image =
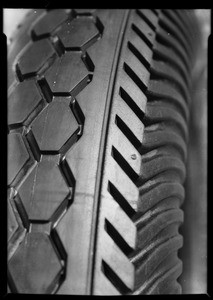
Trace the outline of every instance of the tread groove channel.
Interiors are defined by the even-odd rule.
[[[104,274],[109,280],[118,291],[123,295],[128,293],[132,291],[123,283],[123,282],[118,276],[104,260],[102,260],[102,270]]]
[[[118,115],[116,115],[115,120],[115,122],[118,127],[127,138],[137,150],[141,147],[141,143],[130,129],[123,121]]]
[[[112,239],[115,243],[126,256],[128,256],[133,250],[126,242],[120,234],[109,221],[105,218],[105,229],[108,234]]]
[[[123,66],[124,70],[127,74],[135,83],[141,90],[144,94],[146,92],[147,88],[146,86],[136,74],[129,65],[128,65],[125,61]]]
[[[139,177],[139,176],[132,168],[123,157],[117,149],[113,146],[112,145],[112,149],[111,154],[114,159],[126,174],[133,182],[135,185],[135,183]]]
[[[145,42],[148,47],[152,50],[153,46],[151,42],[149,40],[137,26],[133,23],[132,24],[132,29],[142,40],[143,41]]]

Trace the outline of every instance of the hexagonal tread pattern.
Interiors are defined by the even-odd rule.
[[[11,292],[32,293],[53,293],[61,283],[65,268],[65,253],[59,237],[54,238],[53,224],[56,224],[69,207],[74,198],[75,180],[65,158],[66,153],[82,135],[85,118],[78,103],[74,97],[92,80],[92,74],[94,70],[94,65],[85,50],[97,41],[101,34],[96,24],[95,17],[90,13],[78,12],[74,10],[50,10],[40,16],[30,29],[32,41],[28,41],[21,55],[17,55],[13,63],[16,67],[16,74],[20,83],[9,88],[9,110],[8,119],[9,127],[8,146],[9,150],[8,163],[8,182],[10,187],[18,173],[25,175],[19,183],[15,181],[14,186],[18,192],[15,200],[20,218],[23,222],[27,233],[24,239],[22,235],[17,247],[10,251],[8,266],[9,274],[9,288]],[[8,237],[11,239],[18,227],[18,224],[11,206],[10,205],[8,210],[9,230]],[[27,164],[29,160],[34,162],[33,168]]]

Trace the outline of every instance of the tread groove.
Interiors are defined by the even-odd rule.
[[[127,138],[137,150],[141,147],[141,143],[136,137],[132,131],[130,129],[123,121],[118,115],[116,115],[115,120],[115,122],[118,127]]]
[[[59,167],[68,186],[74,190],[75,188],[76,181],[74,176],[65,158],[66,157],[63,157],[60,162]],[[74,191],[72,191],[73,196],[74,195]]]
[[[61,41],[57,36],[53,36],[55,37],[51,37],[50,40],[52,44],[52,45],[54,48],[59,57],[61,57],[65,52],[65,50],[64,46]]]
[[[146,92],[147,88],[146,86],[136,74],[129,65],[128,65],[125,61],[123,66],[124,70],[127,74],[135,83],[141,90],[144,94]]]
[[[151,42],[149,40],[137,26],[133,23],[132,25],[132,29],[142,40],[143,41],[145,42],[148,47],[152,50],[153,46]]]
[[[94,72],[95,68],[95,66],[87,52],[86,51],[82,57],[82,59],[89,72]]]
[[[28,230],[29,232],[30,224],[27,213],[18,194],[17,194],[14,199],[14,201],[15,205],[20,217],[23,224],[24,228],[26,228],[27,232]]]
[[[134,215],[135,214],[135,210],[132,208],[128,202],[124,197],[113,184],[109,181],[108,182],[108,191],[112,196],[113,198],[118,204],[127,215],[130,218],[132,218]]]
[[[96,26],[99,31],[101,37],[102,37],[104,29],[104,26],[99,18],[96,16],[95,21]]]
[[[156,9],[151,9],[151,10],[158,18],[159,13]]]
[[[115,243],[126,256],[127,256],[131,253],[133,249],[129,246],[120,234],[110,222],[105,218],[105,229],[107,233],[112,239]]]
[[[136,12],[140,17],[141,19],[145,21],[150,28],[151,28],[154,32],[156,27],[150,22],[150,20],[145,16],[147,15],[143,14],[143,12],[137,9]]]
[[[132,110],[137,116],[141,121],[141,123],[145,115],[145,113],[136,105],[134,101],[124,89],[125,88],[120,87],[119,92],[119,93],[121,97]]]
[[[79,125],[79,129],[78,134],[80,137],[83,133],[83,129],[85,120],[85,117],[82,111],[80,106],[75,98],[72,98],[70,105],[71,110],[73,113]]]
[[[133,44],[132,44],[129,40],[127,44],[128,46],[128,47],[131,51],[138,59],[146,68],[149,72],[150,64],[144,57],[141,52],[138,51]]]
[[[104,260],[102,260],[102,271],[104,274],[115,287],[121,294],[125,294],[130,292],[130,290],[123,282],[118,276]]]
[[[44,98],[49,104],[52,101],[53,95],[51,90],[45,78],[42,78],[37,81],[38,87],[39,87],[41,92],[44,97]]]
[[[30,149],[31,150],[34,157],[37,162],[39,162],[41,158],[41,152],[38,145],[36,140],[31,130],[26,134],[26,138],[28,142]]]
[[[77,129],[72,135],[64,144],[60,149],[58,152],[59,153],[63,155],[65,155],[68,150],[71,149],[71,148],[79,139],[81,135],[79,135],[79,132],[81,132],[81,127]]]
[[[126,174],[133,182],[134,183],[136,182],[139,176],[132,168],[123,157],[117,149],[113,146],[112,145],[111,155],[118,164],[123,170]]]

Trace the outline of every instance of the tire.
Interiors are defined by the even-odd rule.
[[[69,9],[41,10],[29,12],[24,23],[15,34],[8,51],[8,291],[14,293],[40,293],[110,295],[131,294],[171,294],[182,293],[178,278],[182,271],[182,263],[178,256],[178,250],[183,246],[183,239],[178,230],[183,221],[183,212],[180,207],[184,199],[184,181],[186,177],[185,167],[187,156],[188,122],[190,115],[192,72],[197,50],[198,28],[193,11],[165,10],[73,10]]]

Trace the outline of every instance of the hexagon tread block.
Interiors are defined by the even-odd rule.
[[[61,57],[56,59],[54,63],[45,73],[45,77],[48,83],[50,88],[54,94],[64,94],[68,95],[70,94],[74,95],[76,93],[75,90],[79,90],[86,86],[88,78],[88,71],[82,59],[80,52],[67,52]],[[63,74],[63,76],[60,75]]]
[[[35,81],[31,80],[21,82],[13,91],[8,98],[8,123],[9,125],[14,124],[24,124],[26,120],[33,112],[34,112],[36,116],[39,108],[39,104],[41,104],[42,98],[36,85]]]
[[[33,293],[31,294],[51,293],[57,282],[61,272],[63,268],[62,264],[53,247],[52,243],[50,239],[45,233],[39,232],[31,232],[26,235],[24,240],[14,254],[8,263],[8,268],[10,275],[12,281],[15,286],[18,293]]]
[[[42,17],[44,18],[39,19],[33,27],[32,29],[32,33],[35,38],[41,38],[49,36],[52,32],[53,31],[61,24],[66,21],[69,16],[67,11],[64,9],[55,9],[57,10],[52,10],[47,13]]]
[[[75,133],[79,130],[78,124],[74,116],[68,103],[67,104],[67,99],[61,97],[57,97],[57,99],[49,104],[49,106],[44,109],[32,124],[32,130],[41,151],[55,151],[59,152],[60,149],[73,135]]]
[[[19,190],[19,195],[23,204],[29,219],[34,220],[46,221],[50,220],[55,211],[56,211],[65,199],[69,198],[70,194],[70,190],[67,185],[57,164],[51,156],[43,156],[41,161],[33,170],[29,175],[22,185]]]
[[[8,186],[12,183],[16,176],[19,172],[24,166],[30,158],[30,156],[28,152],[24,143],[22,135],[19,133],[17,133],[13,132],[15,133],[10,133],[8,136],[8,162],[10,162],[8,165]]]
[[[38,74],[38,72],[42,70],[41,69],[49,66],[55,58],[56,57],[56,53],[53,47],[48,39],[42,39],[44,40],[40,40],[33,43],[28,46],[23,54],[19,59],[17,63],[17,72],[18,76],[21,80],[21,81],[28,77],[34,76]]]
[[[59,31],[58,30],[57,35],[60,39],[65,48],[65,49],[69,50],[74,49],[80,49],[84,50],[89,47],[93,43],[96,41],[100,34],[98,29],[95,24],[93,19],[88,17],[78,17],[71,21],[69,20],[63,24]]]

